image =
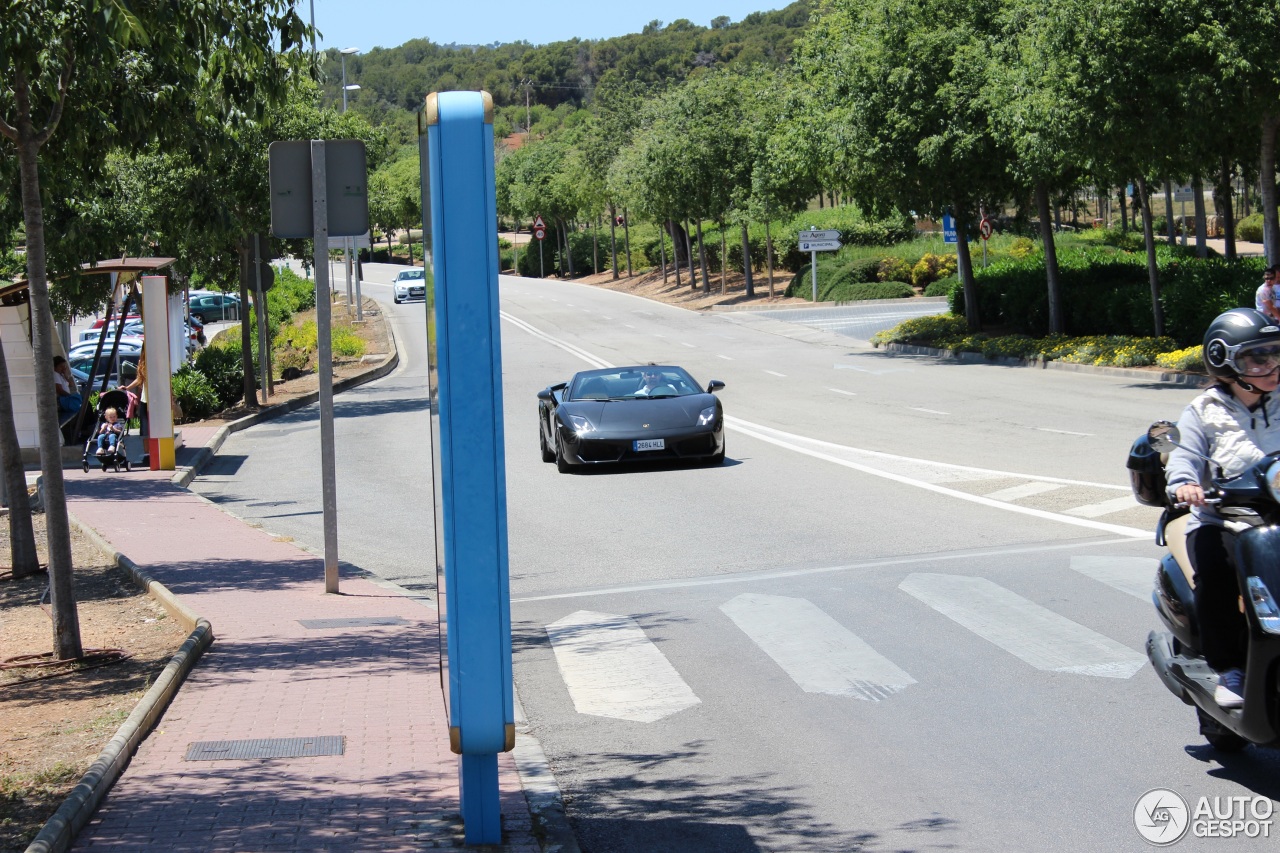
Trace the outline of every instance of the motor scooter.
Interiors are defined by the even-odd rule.
[[[1213,460],[1187,448],[1182,448],[1207,461],[1214,476],[1205,496],[1234,532],[1234,562],[1248,628],[1248,649],[1241,709],[1224,709],[1213,700],[1218,678],[1200,653],[1200,633],[1194,609],[1193,572],[1187,549],[1188,508],[1167,494],[1164,467],[1168,452],[1182,446],[1176,424],[1158,420],[1131,448],[1128,465],[1134,496],[1142,504],[1164,507],[1156,532],[1156,544],[1168,547],[1157,572],[1152,602],[1168,631],[1151,631],[1147,641],[1147,654],[1157,674],[1172,693],[1197,709],[1201,734],[1220,752],[1237,752],[1249,745],[1280,746],[1280,606],[1276,595],[1280,594],[1280,454],[1271,454],[1235,476],[1226,477]]]

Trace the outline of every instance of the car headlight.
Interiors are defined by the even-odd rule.
[[[580,415],[568,414],[569,425],[579,436],[590,432],[594,430],[593,424],[585,417]]]
[[[1280,609],[1270,591],[1261,578],[1254,576],[1248,576],[1247,581],[1249,599],[1262,628],[1266,633],[1280,635]]]
[[[716,415],[716,406],[709,406],[700,413],[697,423],[698,426],[705,426],[712,423],[715,419]]]

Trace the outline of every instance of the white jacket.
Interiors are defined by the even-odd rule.
[[[1199,396],[1187,406],[1179,420],[1180,442],[1188,450],[1175,449],[1170,455],[1166,468],[1167,487],[1171,496],[1181,484],[1197,483],[1206,489],[1212,484],[1208,463],[1187,451],[1196,451],[1212,458],[1222,469],[1225,476],[1230,477],[1241,473],[1269,453],[1280,451],[1280,394],[1265,394],[1256,409],[1250,410],[1224,387],[1216,385]],[[1193,507],[1193,529],[1199,523],[1221,525],[1224,521],[1212,506]]]

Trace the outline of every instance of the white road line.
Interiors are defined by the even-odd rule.
[[[578,611],[546,627],[562,677],[579,713],[640,722],[653,722],[700,703],[698,698],[634,620],[626,616],[586,611]]]
[[[905,578],[898,587],[960,625],[1039,670],[1126,679],[1138,671],[1147,662],[1144,655],[1026,599],[984,578],[918,572]]]
[[[860,571],[873,568],[908,566],[923,564],[936,565],[940,562],[957,560],[961,561],[992,557],[1007,557],[1013,555],[1041,555],[1060,551],[1132,543],[1130,538],[1086,542],[1074,541],[1062,544],[1029,547],[1019,546],[995,549],[876,560],[840,565],[801,569],[773,570],[726,574],[579,590],[513,599],[511,603],[519,603],[625,594],[663,590],[689,589],[709,586],[786,579],[816,575]]]
[[[847,696],[867,701],[877,701],[916,683],[914,679],[810,601],[800,598],[744,593],[721,605],[720,609],[805,692]]]
[[[912,410],[927,413],[948,416],[950,413],[942,411],[925,408],[917,407],[910,407]]]
[[[841,394],[851,396],[857,396],[856,392],[853,392],[842,389],[832,388],[828,388],[830,391]]]
[[[889,456],[871,451],[863,451],[796,436],[789,436],[793,441],[781,440],[770,434],[779,431],[726,416],[726,423],[742,434],[806,455],[896,482],[994,508],[1039,518],[1137,538],[1149,538],[1151,531],[1050,512],[1016,504],[998,501],[862,464],[803,446],[803,444],[826,445],[847,451],[876,456]],[[943,463],[928,463],[937,467],[961,468]],[[1036,479],[1069,483],[1069,481],[1046,477]],[[904,462],[920,461],[898,456]]]
[[[1038,427],[1037,430],[1046,432],[1084,437],[1093,437],[1093,434],[1064,430]]]
[[[912,369],[902,368],[871,369],[845,364],[837,363],[833,365],[833,369],[840,369],[853,370],[874,375],[882,375],[899,372],[912,372]]]
[[[1150,601],[1158,562],[1153,558],[1130,557],[1086,556],[1071,556],[1070,569],[1146,602]]]
[[[633,329],[637,328],[633,325],[629,324],[624,324],[625,328]]]
[[[1063,488],[1061,484],[1038,482],[1033,482],[992,492],[985,495],[988,499],[1004,501],[1012,501]]]
[[[725,360],[734,360],[733,358],[726,355],[720,354],[718,357]]]
[[[697,345],[691,343],[685,342],[681,342],[683,346],[685,346],[689,348],[698,348]]]
[[[908,465],[925,465],[934,470],[990,476],[1015,477],[1129,492],[1129,487],[1037,475],[1018,474],[911,458],[845,446],[792,434],[726,415],[726,424],[737,432],[796,452],[908,485],[995,508],[1120,535],[1146,539],[1150,535],[1149,531],[1039,510],[1010,503],[997,501],[864,465],[804,446],[810,445]],[[608,368],[614,365],[582,349],[555,338],[506,312],[499,312],[502,318],[540,339],[575,355],[597,368]]]
[[[1131,495],[1093,504],[1062,510],[1067,514],[1084,518],[1095,518],[1139,506],[1136,500]]]
[[[786,378],[786,375],[775,371],[769,370],[765,370],[763,371],[771,375],[781,378]]]

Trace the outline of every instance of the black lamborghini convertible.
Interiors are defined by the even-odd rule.
[[[556,461],[559,472],[566,473],[576,466],[658,460],[695,460],[717,465],[725,459],[724,417],[721,403],[712,393],[724,387],[724,383],[713,379],[704,391],[695,379],[681,367],[668,365],[643,365],[578,372],[569,382],[552,385],[539,392],[540,450],[544,462]]]

